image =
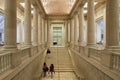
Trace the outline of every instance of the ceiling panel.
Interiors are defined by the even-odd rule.
[[[46,13],[46,14],[51,15],[62,15],[69,14],[76,0],[39,0],[41,1]]]

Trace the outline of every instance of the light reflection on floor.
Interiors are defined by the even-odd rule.
[[[41,80],[77,80],[77,79],[74,73],[72,72],[58,72],[60,73],[56,72],[53,77],[52,79],[51,77],[48,73],[47,76],[42,78]]]

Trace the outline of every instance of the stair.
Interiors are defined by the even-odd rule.
[[[46,60],[45,58],[48,67],[51,65],[49,64],[54,64],[55,70],[55,72],[53,80],[78,80],[78,78],[74,72],[75,70],[72,64],[72,62],[69,54],[67,48],[63,47],[58,47],[56,48],[55,46],[54,48],[50,48],[51,52],[51,53],[46,56]],[[42,78],[42,80],[50,80],[50,78],[49,73],[46,78]]]

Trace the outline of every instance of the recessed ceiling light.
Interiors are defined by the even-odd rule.
[[[83,13],[86,14],[87,12],[87,10],[83,10]]]
[[[32,10],[31,13],[32,14],[35,12]]]

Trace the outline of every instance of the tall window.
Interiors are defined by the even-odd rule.
[[[21,21],[17,20],[17,43],[20,43],[20,29],[21,25],[20,27],[20,22]]]
[[[119,42],[120,40],[120,13],[119,15]]]
[[[53,27],[53,46],[56,42],[57,44],[57,46],[62,46],[62,27]]]
[[[104,32],[104,25],[103,18],[100,19],[96,21],[97,27],[97,43],[99,44],[103,43],[104,34],[103,36]]]
[[[0,14],[0,44],[3,44],[4,42],[4,16],[1,12]]]
[[[24,23],[23,21],[21,28],[22,26],[22,41],[24,44],[25,39],[24,41],[25,30],[24,32],[25,28],[24,30],[25,26],[24,28]]]

